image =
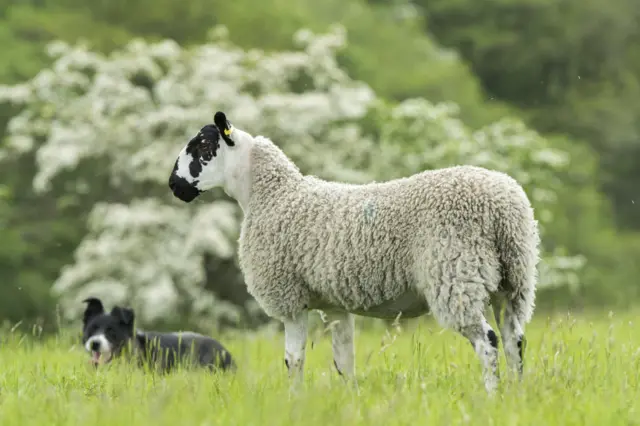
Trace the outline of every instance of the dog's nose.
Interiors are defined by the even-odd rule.
[[[99,351],[100,347],[100,343],[97,341],[93,341],[90,346],[91,350],[96,352]]]

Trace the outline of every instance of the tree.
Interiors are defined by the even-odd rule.
[[[213,112],[223,110],[238,127],[271,137],[307,174],[350,182],[364,182],[399,177],[425,169],[464,163],[480,165],[508,172],[524,185],[535,207],[543,234],[553,219],[553,206],[564,182],[558,177],[567,170],[567,156],[517,119],[507,118],[474,131],[459,119],[456,104],[434,104],[419,97],[391,105],[378,97],[367,84],[350,78],[335,58],[347,42],[342,26],[320,37],[304,29],[294,35],[300,49],[268,53],[260,50],[243,50],[231,44],[221,28],[215,31],[210,42],[184,49],[170,40],[153,43],[135,39],[123,49],[106,55],[60,42],[49,45],[55,63],[26,83],[0,88],[0,102],[9,103],[20,111],[9,121],[6,157],[12,159],[34,152],[38,163],[32,186],[39,192],[71,193],[97,200],[88,217],[88,233],[77,248],[74,262],[63,269],[52,290],[61,299],[65,316],[76,319],[82,310],[81,298],[96,294],[111,303],[128,303],[138,308],[142,322],[153,322],[160,316],[185,318],[202,328],[212,320],[240,321],[254,307],[221,302],[218,288],[242,283],[216,283],[209,292],[205,278],[208,258],[227,260],[234,257],[240,212],[223,194],[214,192],[187,206],[175,200],[167,189],[167,179],[179,149],[203,124],[211,121]],[[540,287],[573,285],[583,264],[583,259],[545,251]]]
[[[630,201],[635,199],[640,181],[638,162],[640,155],[640,129],[637,124],[640,118],[637,99],[640,93],[640,57],[638,53],[640,8],[635,0],[413,0],[424,14],[424,29],[446,47],[455,48],[470,65],[489,95],[518,107],[528,118],[528,122],[543,134],[554,132],[569,135],[576,141],[585,141],[598,152],[604,173],[600,177],[599,186],[614,204],[616,223],[627,229],[640,229],[638,206]]]

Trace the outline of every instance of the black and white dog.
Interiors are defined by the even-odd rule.
[[[139,365],[146,365],[152,368],[158,368],[163,372],[168,372],[179,363],[189,367],[205,367],[211,370],[236,370],[236,365],[229,352],[215,339],[192,332],[165,333],[157,332],[143,332],[134,328],[135,313],[132,309],[116,306],[107,314],[100,299],[89,298],[82,301],[87,304],[83,319],[83,334],[82,341],[85,348],[92,356],[92,363],[96,366],[108,363],[120,355],[137,358]]]

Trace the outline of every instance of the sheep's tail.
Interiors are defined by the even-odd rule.
[[[516,199],[507,207],[499,210],[498,215],[500,219],[498,226],[498,249],[502,272],[501,290],[506,298],[507,307],[516,318],[522,327],[531,320],[535,304],[536,287],[538,276],[537,265],[539,258],[539,247],[540,241],[538,224],[534,217],[533,210],[523,189],[519,187],[518,193],[514,194]]]

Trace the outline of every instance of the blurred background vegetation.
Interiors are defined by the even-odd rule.
[[[54,40],[85,44],[104,54],[123,47],[136,36],[153,41],[169,38],[186,47],[204,43],[212,27],[224,24],[231,42],[244,49],[259,48],[267,52],[295,49],[293,33],[302,28],[324,33],[333,23],[344,25],[349,43],[338,54],[339,65],[354,79],[366,82],[378,96],[392,104],[411,98],[424,98],[434,103],[453,102],[459,106],[459,118],[471,129],[479,129],[505,116],[518,117],[556,146],[569,154],[570,162],[553,208],[553,223],[547,225],[545,244],[550,252],[556,247],[586,257],[587,265],[579,271],[579,286],[562,286],[539,293],[538,310],[621,309],[640,302],[640,101],[640,2],[629,0],[286,0],[0,0],[0,84],[13,85],[29,80],[52,63],[44,47]],[[73,263],[76,248],[88,232],[87,218],[97,200],[88,195],[77,203],[65,189],[37,192],[32,187],[37,168],[33,154],[2,161],[0,174],[0,320],[41,325],[46,331],[56,330],[58,299],[51,289],[65,265]],[[228,304],[242,306],[248,299],[234,260],[209,257],[206,261],[206,289]],[[0,140],[6,144],[7,125],[18,109],[9,103],[0,104]],[[74,173],[96,180],[90,168],[78,168]],[[415,139],[415,149],[419,149],[422,141]]]

